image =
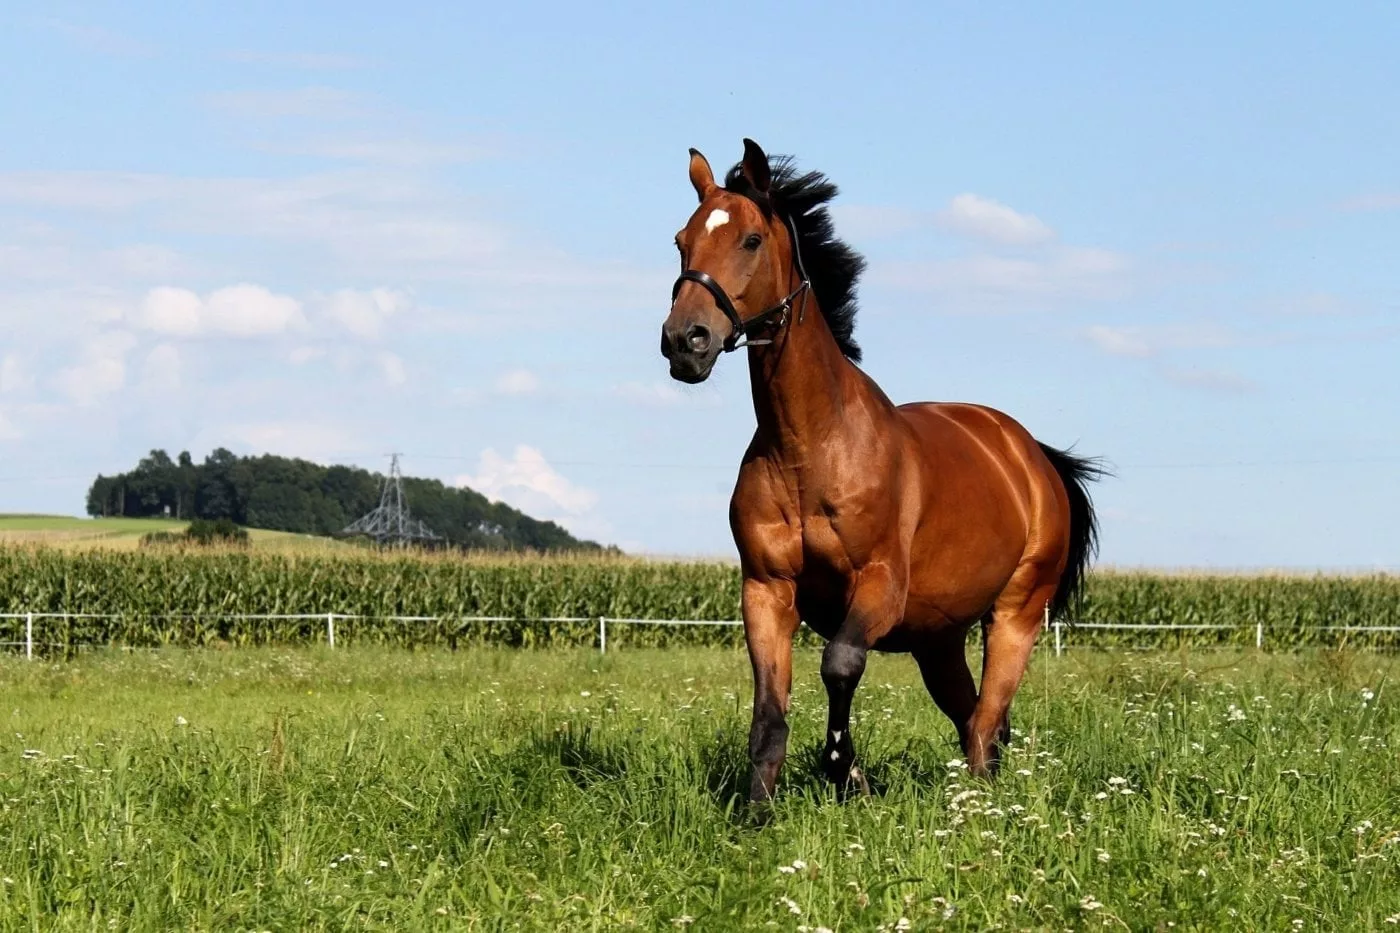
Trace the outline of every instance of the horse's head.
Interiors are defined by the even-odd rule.
[[[789,289],[793,277],[791,233],[769,200],[772,175],[768,157],[756,143],[745,138],[745,153],[739,169],[742,186],[717,184],[708,161],[697,150],[690,149],[689,178],[699,198],[699,206],[676,237],[682,272],[673,290],[673,304],[662,329],[661,354],[669,360],[671,377],[687,383],[700,383],[708,377],[720,352],[736,348],[763,326],[783,323],[793,299],[807,286],[803,275],[796,291]]]

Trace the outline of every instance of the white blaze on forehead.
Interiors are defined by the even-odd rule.
[[[706,232],[711,233],[717,228],[729,222],[730,216],[727,212],[721,209],[714,209],[707,219],[705,225]]]

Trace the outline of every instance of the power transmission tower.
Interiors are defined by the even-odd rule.
[[[422,521],[411,518],[404,495],[398,453],[393,453],[391,457],[390,471],[384,480],[379,504],[376,508],[345,528],[339,535],[346,536],[366,536],[380,544],[405,545],[411,543],[429,543],[442,541],[441,537],[430,530]]]

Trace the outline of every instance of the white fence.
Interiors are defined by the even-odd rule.
[[[325,643],[333,649],[336,644],[337,628],[358,622],[412,624],[425,623],[491,624],[504,622],[597,624],[597,647],[602,654],[607,652],[608,626],[706,626],[739,627],[744,623],[738,620],[698,620],[595,617],[427,616],[368,615],[344,613],[307,614],[186,614],[158,614],[150,618],[175,620],[222,621],[261,621],[294,620],[324,622]],[[1069,633],[1081,631],[1137,631],[1147,633],[1174,631],[1253,631],[1255,649],[1266,647],[1266,626],[1262,623],[1227,624],[1211,623],[1189,624],[1092,622],[1056,622],[1050,623],[1056,657],[1064,654]],[[0,613],[0,620],[23,620],[23,640],[0,642],[0,647],[21,647],[26,658],[33,660],[35,647],[68,647],[72,645],[35,640],[35,623],[47,620],[112,619],[125,617],[114,613]],[[1400,634],[1400,626],[1337,625],[1310,627],[1309,632],[1351,634]]]

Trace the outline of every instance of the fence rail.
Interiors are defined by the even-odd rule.
[[[740,627],[741,620],[663,619],[610,617],[554,616],[526,617],[490,615],[468,616],[380,615],[332,612],[328,613],[272,613],[260,614],[162,613],[145,615],[144,618],[204,622],[239,621],[247,622],[296,620],[324,622],[325,642],[329,648],[335,648],[338,626],[360,622],[389,623],[455,623],[463,625],[501,623],[560,623],[597,625],[596,644],[601,654],[607,652],[608,626],[695,626]],[[1175,631],[1253,631],[1255,649],[1266,648],[1266,632],[1273,627],[1262,623],[1236,623],[1066,622],[1057,620],[1048,624],[1056,656],[1061,656],[1067,648],[1067,635],[1082,631],[1109,631],[1155,633]],[[20,613],[0,613],[0,620],[23,620],[23,640],[0,641],[0,647],[22,647],[26,659],[33,660],[35,647],[72,648],[74,644],[35,640],[35,623],[47,620],[92,620],[129,618],[131,614],[24,612]],[[1400,634],[1400,625],[1333,625],[1285,628],[1290,633]]]

